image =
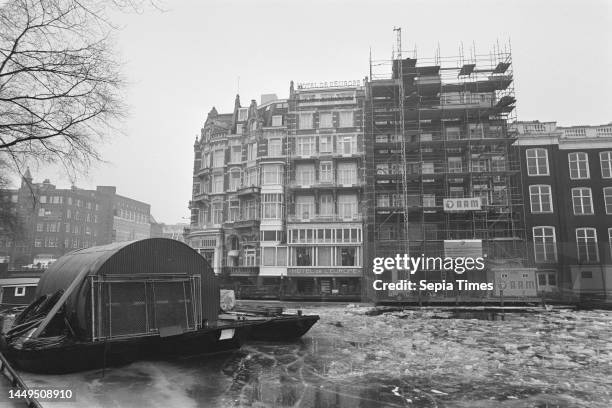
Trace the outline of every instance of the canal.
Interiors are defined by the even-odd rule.
[[[252,343],[235,352],[211,356],[198,356],[169,361],[143,361],[126,366],[60,376],[46,376],[23,373],[24,380],[31,386],[69,387],[77,393],[77,403],[45,403],[44,407],[307,407],[311,408],[428,407],[611,407],[612,396],[612,312],[559,310],[524,313],[481,313],[428,309],[374,313],[372,308],[354,305],[330,306],[308,308],[305,313],[318,313],[322,319],[299,342],[279,344]]]

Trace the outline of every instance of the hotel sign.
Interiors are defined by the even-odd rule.
[[[356,87],[361,86],[362,83],[361,80],[346,80],[342,81],[317,82],[306,82],[297,84],[297,89],[309,89],[324,88],[347,87]]]
[[[468,211],[477,210],[481,210],[481,197],[472,197],[470,198],[449,198],[443,200],[444,211],[447,212]]]
[[[330,277],[353,276],[362,276],[362,268],[287,268],[287,277]]]

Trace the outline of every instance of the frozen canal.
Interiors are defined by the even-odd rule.
[[[310,407],[314,408],[393,407],[612,407],[612,311],[554,311],[538,313],[509,314],[493,316],[494,320],[478,320],[434,310],[392,312],[376,316],[366,316],[367,307],[338,307],[311,308],[306,312],[321,314],[321,320],[300,342],[289,344],[250,344],[233,353],[208,357],[193,357],[171,362],[140,362],[124,367],[89,372],[55,377],[23,374],[27,384],[69,386],[77,392],[77,404],[64,402],[63,406],[112,407]],[[62,405],[45,403],[45,406],[57,407]]]

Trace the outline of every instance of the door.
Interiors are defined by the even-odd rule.
[[[538,272],[537,276],[538,288],[538,292],[552,292],[557,291],[557,279],[556,272],[546,271],[548,272]]]

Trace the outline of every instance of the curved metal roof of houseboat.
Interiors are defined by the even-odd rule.
[[[65,303],[67,314],[75,313],[79,316],[78,320],[84,320],[84,310],[91,288],[88,276],[99,276],[101,281],[107,276],[131,278],[145,277],[150,278],[159,275],[181,274],[186,275],[200,275],[203,317],[211,321],[216,321],[219,308],[219,289],[217,279],[213,270],[205,259],[191,247],[179,241],[165,238],[151,238],[142,240],[113,243],[108,245],[85,248],[73,251],[62,256],[47,269],[40,279],[36,292],[36,297],[53,294],[60,290],[66,291],[76,280],[75,286]]]

